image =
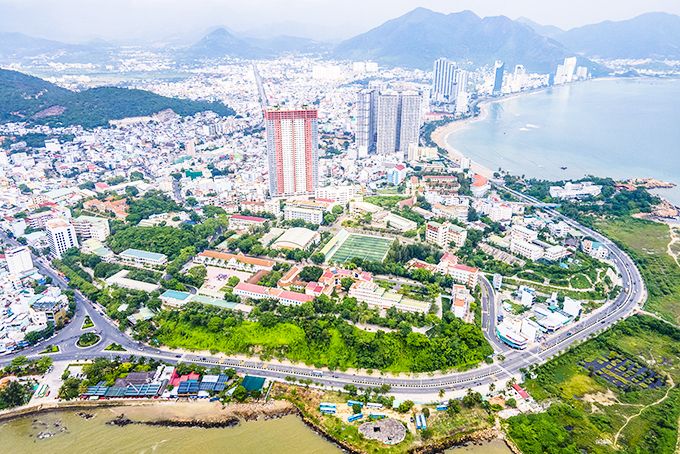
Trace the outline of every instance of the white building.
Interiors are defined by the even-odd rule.
[[[393,307],[401,311],[427,313],[431,307],[431,303],[406,299],[400,294],[390,292],[379,286],[377,283],[368,281],[356,281],[350,288],[349,292],[349,297],[355,298],[360,302],[366,302],[369,307],[376,307],[382,309],[388,309]]]
[[[451,242],[453,241],[457,247],[462,247],[465,243],[467,236],[467,230],[456,225],[446,222],[442,224],[433,221],[429,221],[426,226],[426,241],[434,243],[443,248],[448,248]]]
[[[56,258],[61,259],[64,252],[73,247],[78,247],[76,232],[72,224],[66,220],[57,218],[58,219],[52,219],[46,222],[45,225],[51,252],[51,255]]]
[[[521,240],[527,242],[532,242],[538,238],[538,232],[519,225],[513,225],[511,231],[511,236],[512,240]]]
[[[106,218],[95,217],[91,216],[80,216],[72,220],[76,233],[82,238],[88,239],[92,238],[103,242],[110,235],[110,231],[108,221]]]
[[[27,246],[21,246],[16,248],[6,251],[5,255],[10,275],[21,277],[26,272],[33,269],[33,264],[30,251]]]
[[[548,226],[551,234],[555,237],[563,238],[567,236],[571,229],[569,225],[563,221],[559,221],[558,223],[550,223]]]
[[[284,209],[284,219],[287,220],[301,219],[308,223],[317,224],[321,224],[323,221],[324,212],[322,210],[312,209],[290,206],[286,206]]]
[[[525,241],[520,239],[515,239],[513,238],[511,242],[510,247],[511,252],[522,256],[534,261],[539,259],[543,257],[543,252],[544,252],[542,247]]]
[[[485,196],[488,191],[490,187],[487,179],[481,175],[477,174],[472,177],[472,182],[470,186],[470,189],[474,197],[480,198]]]
[[[562,246],[557,245],[545,249],[543,258],[549,261],[558,261],[565,257],[568,253],[567,249]]]
[[[562,310],[569,315],[574,318],[578,317],[581,313],[582,307],[580,301],[574,300],[569,297],[565,297]]]
[[[568,199],[581,198],[589,196],[598,196],[601,192],[602,185],[594,185],[590,182],[584,182],[580,184],[576,184],[569,182],[563,187],[557,186],[550,187],[550,196],[554,198],[566,198]]]
[[[350,185],[346,186],[329,186],[317,188],[315,191],[315,198],[322,199],[334,200],[344,206],[357,195],[361,193],[361,187],[358,185]]]

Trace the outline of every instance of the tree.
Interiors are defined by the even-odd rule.
[[[144,180],[144,176],[142,172],[138,171],[133,171],[130,175],[130,181]]]
[[[197,199],[193,197],[188,197],[186,200],[186,204],[190,206],[191,207],[196,206],[198,203]]]
[[[234,399],[238,400],[239,402],[243,402],[248,396],[248,391],[241,385],[239,385],[234,391],[232,395],[233,395]]]
[[[411,410],[411,409],[414,405],[413,401],[408,400],[403,402],[398,406],[397,411],[400,413],[406,413]]]
[[[236,276],[232,276],[228,279],[227,283],[229,286],[234,287],[240,282],[240,279]]]
[[[352,406],[353,414],[360,414],[362,410],[362,409],[361,405],[357,404],[353,404]]]
[[[306,282],[317,282],[323,273],[323,268],[316,266],[306,266],[300,271],[299,276],[300,280]]]
[[[316,264],[318,265],[322,264],[325,260],[325,256],[324,254],[320,252],[316,252],[310,256],[310,260]]]
[[[64,382],[59,391],[58,395],[60,399],[70,400],[76,397],[80,394],[79,390],[83,380],[72,377],[68,377]]]
[[[28,359],[27,357],[23,355],[19,355],[11,360],[11,365],[16,367],[20,367],[28,363]]]
[[[139,190],[137,187],[133,186],[127,186],[125,189],[126,196],[127,195],[131,197],[135,197],[139,194]]]
[[[332,209],[332,213],[336,215],[339,215],[343,213],[343,207],[340,205],[334,205]]]
[[[357,387],[353,385],[349,384],[348,384],[343,387],[343,389],[344,389],[352,396],[356,395],[357,393]]]
[[[506,405],[513,408],[516,408],[517,404],[515,399],[513,398],[508,398],[510,399],[506,400]]]
[[[253,399],[258,399],[261,397],[262,393],[260,390],[252,390],[250,393],[251,397],[255,398]]]
[[[345,292],[348,292],[350,288],[353,284],[355,282],[353,278],[347,277],[343,278],[342,278],[340,282],[341,286]]]
[[[492,392],[495,390],[495,385],[496,384],[492,383],[490,384],[489,385],[489,391]]]
[[[7,385],[0,389],[0,409],[7,409],[22,405],[26,402],[27,393],[30,388],[27,386],[21,384],[17,381],[10,381]]]

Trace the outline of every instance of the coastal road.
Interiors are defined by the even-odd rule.
[[[497,302],[490,284],[486,278],[479,279],[482,285],[483,326],[485,334],[498,353],[503,352],[504,360],[469,371],[443,374],[436,372],[394,377],[390,375],[360,375],[344,372],[324,371],[323,377],[313,376],[313,368],[303,365],[285,365],[274,362],[267,363],[253,359],[227,358],[212,355],[202,356],[178,352],[170,352],[142,345],[119,331],[101,308],[76,291],[77,309],[75,319],[51,339],[42,341],[43,347],[35,346],[14,354],[0,357],[0,367],[8,364],[14,356],[21,354],[33,357],[48,344],[59,345],[62,351],[49,355],[55,360],[80,360],[103,356],[111,358],[117,356],[126,357],[131,354],[156,358],[172,364],[182,361],[212,366],[232,367],[239,372],[280,379],[290,376],[301,378],[310,378],[323,385],[340,388],[347,384],[364,387],[388,384],[392,387],[392,394],[435,396],[439,389],[456,390],[486,385],[515,376],[531,364],[540,364],[577,342],[583,341],[631,314],[641,307],[646,293],[641,275],[631,259],[612,242],[598,233],[584,227],[556,212],[551,213],[592,236],[609,248],[613,260],[621,276],[624,290],[615,299],[569,328],[552,336],[543,344],[533,346],[525,350],[513,350],[501,343],[495,335]],[[100,343],[87,349],[80,349],[74,346],[77,337],[84,332],[80,328],[86,314],[90,315],[95,325],[94,330],[103,337]],[[46,264],[34,258],[42,273],[51,276],[55,285],[66,286],[65,282]],[[112,342],[122,345],[128,352],[103,351]]]

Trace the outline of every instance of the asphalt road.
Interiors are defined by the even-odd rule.
[[[218,365],[232,367],[240,372],[255,373],[260,376],[282,379],[289,375],[300,378],[308,377],[321,384],[338,387],[350,384],[357,386],[378,386],[384,383],[392,385],[392,394],[436,394],[439,389],[456,390],[488,384],[517,375],[521,369],[536,363],[542,363],[559,352],[568,349],[573,343],[582,341],[633,313],[643,303],[644,285],[641,275],[629,257],[612,242],[598,233],[585,228],[566,218],[562,218],[568,223],[579,228],[607,246],[611,252],[611,258],[622,276],[624,291],[615,299],[570,327],[548,337],[545,343],[525,350],[514,350],[502,343],[495,335],[497,304],[491,285],[486,278],[481,278],[482,290],[482,324],[485,335],[497,353],[502,353],[505,359],[490,365],[485,364],[474,370],[450,373],[413,374],[409,377],[400,377],[372,375],[357,375],[349,373],[324,371],[323,377],[313,376],[313,369],[304,365],[286,366],[276,363],[267,363],[251,359],[246,361],[234,358],[225,359],[215,356],[199,356],[191,354],[168,352],[140,344],[119,331],[100,306],[90,301],[75,290],[77,308],[74,320],[50,339],[11,355],[0,357],[0,367],[8,364],[14,356],[23,355],[34,357],[48,344],[59,345],[61,352],[49,355],[55,360],[82,360],[102,356],[112,358],[116,356],[126,357],[132,354],[160,359],[172,364],[181,361],[199,363],[207,366]],[[80,334],[93,330],[103,338],[97,345],[85,349],[76,347],[75,343]],[[52,277],[54,284],[66,289],[66,284],[46,262],[33,257],[35,263],[44,274]],[[86,314],[90,316],[96,327],[86,330],[80,330]],[[103,351],[112,342],[122,345],[128,352]],[[18,244],[0,232],[0,238],[13,245]],[[556,216],[562,217],[558,212],[552,212]]]

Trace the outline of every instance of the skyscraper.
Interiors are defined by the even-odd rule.
[[[524,65],[516,65],[514,74],[512,82],[512,92],[520,92],[524,84],[525,75],[526,71]]]
[[[496,61],[494,71],[494,78],[493,93],[500,93],[502,88],[503,80],[504,69],[505,67],[504,62],[500,61]]]
[[[283,196],[300,195],[313,193],[318,185],[318,110],[305,107],[298,109],[282,109],[277,107],[267,109],[265,113],[270,186],[270,196]]]
[[[410,144],[417,144],[419,140],[422,96],[416,91],[407,91],[401,92],[390,90],[380,94],[378,101],[378,111],[376,126],[377,154],[386,155],[396,152],[402,153],[400,158],[405,158]]]
[[[451,102],[455,101],[458,95],[462,91],[466,91],[467,87],[467,72],[458,68],[457,64],[444,58],[440,58],[434,62],[433,73],[433,90],[434,98],[438,101],[447,101]]]
[[[572,82],[577,62],[577,57],[571,57],[569,58],[565,58],[563,65],[558,65],[557,71],[555,76],[554,83],[556,85]]]
[[[359,91],[357,98],[355,140],[358,150],[359,156],[365,156],[367,153],[375,151],[375,115],[378,93],[376,89],[369,88]]]

